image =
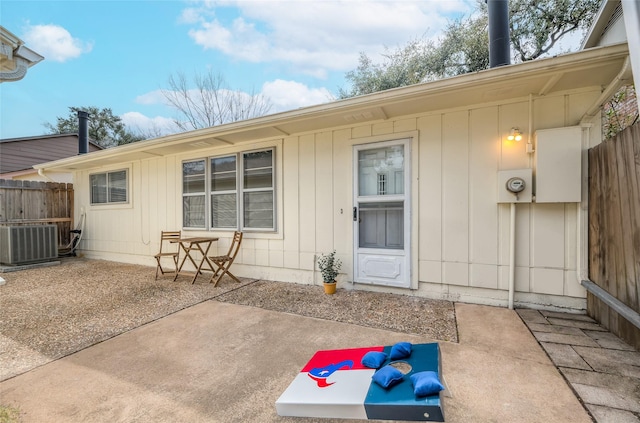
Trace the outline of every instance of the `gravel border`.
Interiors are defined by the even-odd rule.
[[[316,286],[259,280],[244,288],[228,292],[216,298],[220,301],[263,308],[276,311],[388,330],[410,334],[422,335],[436,340],[457,342],[457,330],[453,303],[448,301],[432,300],[420,297],[356,290],[338,289],[335,295],[325,295],[322,286]]]
[[[153,267],[79,258],[66,258],[58,265],[1,274],[7,283],[0,286],[0,381],[7,379],[193,305],[210,299],[312,317],[426,336],[434,340],[457,342],[457,329],[453,303],[410,296],[340,289],[333,295],[325,295],[321,286],[246,279],[240,285],[226,277],[215,287],[203,276],[192,285],[184,275],[173,282],[173,275],[166,275],[156,281]]]

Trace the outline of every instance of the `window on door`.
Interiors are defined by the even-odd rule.
[[[402,198],[404,191],[404,151],[403,144],[379,148],[358,151],[358,177],[359,185],[358,189],[359,207],[359,247],[364,248],[399,249],[404,248],[404,202]]]

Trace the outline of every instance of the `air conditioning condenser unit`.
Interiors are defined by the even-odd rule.
[[[0,263],[7,265],[16,265],[43,262],[54,260],[58,258],[58,241],[57,237],[58,233],[56,225],[31,225],[29,226],[4,226],[0,227]]]

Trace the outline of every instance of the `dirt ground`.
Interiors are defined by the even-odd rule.
[[[215,287],[203,276],[193,284],[183,275],[174,282],[171,274],[155,280],[155,270],[151,267],[80,258],[69,258],[61,261],[60,265],[43,267],[0,274],[7,282],[0,287],[0,381],[7,379],[203,301],[213,300],[257,307],[278,311],[413,334],[424,335],[436,340],[457,342],[457,329],[453,303],[409,296],[340,289],[333,295],[325,295],[321,286],[306,285],[260,280],[245,279],[239,284],[226,277]]]

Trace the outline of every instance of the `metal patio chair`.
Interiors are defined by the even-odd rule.
[[[181,231],[161,231],[160,251],[154,256],[157,262],[155,279],[158,280],[158,271],[163,275],[166,273],[177,273],[179,256],[179,250],[180,246],[178,242],[181,237]],[[172,259],[174,263],[174,270],[168,270],[162,267],[162,259],[167,257]]]
[[[229,269],[233,263],[239,251],[243,236],[243,232],[235,231],[232,241],[227,254],[219,256],[210,256],[209,259],[212,265],[213,265],[217,268],[211,278],[209,283],[213,282],[215,287],[225,273],[237,282],[240,283],[241,281],[229,271]]]

